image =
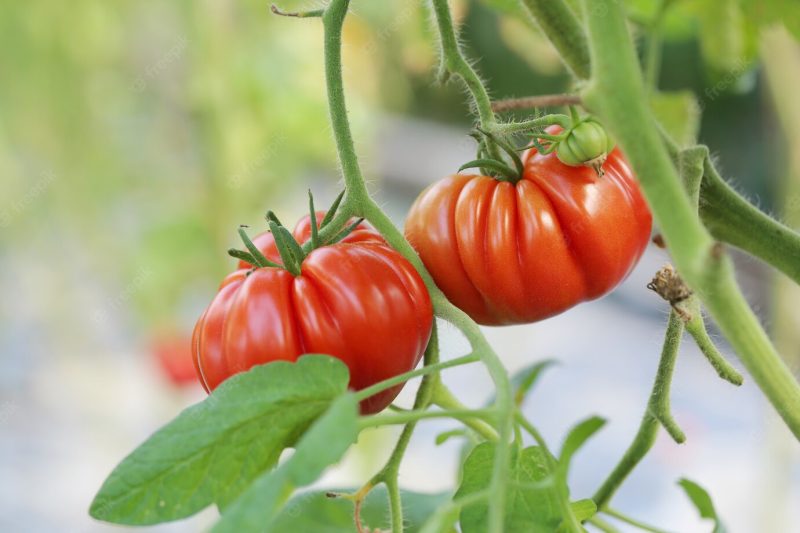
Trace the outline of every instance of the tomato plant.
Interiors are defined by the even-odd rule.
[[[198,323],[193,341],[198,371],[210,395],[161,429],[118,465],[100,489],[89,512],[97,518],[124,524],[153,524],[186,517],[214,504],[222,511],[214,532],[285,531],[310,528],[309,512],[324,520],[341,512],[342,502],[352,503],[352,518],[337,524],[333,517],[321,526],[336,531],[380,529],[467,533],[616,531],[606,517],[645,531],[661,531],[612,507],[613,496],[653,446],[662,428],[678,444],[689,439],[671,413],[669,390],[685,331],[722,379],[739,386],[745,378],[724,359],[706,330],[703,312],[707,311],[756,383],[796,438],[800,438],[800,387],[742,295],[725,244],[736,246],[800,281],[800,235],[758,210],[723,181],[706,146],[674,140],[663,116],[656,117],[660,39],[665,13],[676,2],[662,1],[642,27],[647,46],[641,64],[627,15],[636,12],[617,0],[583,0],[581,17],[564,0],[522,0],[575,79],[575,93],[492,102],[473,64],[463,54],[448,0],[431,0],[441,51],[441,78],[462,80],[474,105],[479,157],[460,168],[481,168],[481,175],[454,175],[425,190],[411,211],[404,237],[369,193],[358,160],[345,104],[342,71],[342,32],[350,1],[332,0],[321,9],[277,15],[322,20],[329,113],[346,190],[328,214],[311,211],[290,233],[271,212],[267,216],[270,231],[251,241],[242,227],[239,232],[248,250],[229,250],[239,261]],[[609,291],[631,271],[647,243],[653,220],[675,265],[661,268],[647,287],[660,295],[669,314],[652,389],[639,428],[590,498],[572,494],[569,475],[573,457],[606,421],[592,415],[572,426],[556,453],[519,408],[549,362],[537,362],[512,377],[476,323],[503,324],[539,320]],[[429,497],[400,490],[400,466],[418,422],[443,416],[461,424],[435,439],[465,438],[466,458],[461,462],[458,488]],[[337,463],[365,428],[403,425],[385,464],[357,489],[337,491],[286,500],[294,490],[312,485],[329,465]],[[479,362],[485,367],[496,392],[486,406],[467,408],[439,378],[447,368]],[[467,355],[442,360],[434,315],[458,329],[471,346]],[[704,519],[713,520],[715,531],[725,530],[709,495],[697,483],[681,478],[680,485]],[[494,109],[524,109],[568,105],[570,114],[537,112],[523,120],[499,120]],[[389,406],[400,386],[422,376],[412,407]],[[384,484],[388,514],[375,512],[371,492]],[[522,134],[534,145],[520,158],[512,140]],[[757,9],[741,20],[751,25],[773,11]],[[424,367],[413,369],[424,351]]]
[[[293,361],[303,354],[320,353],[333,355],[346,363],[350,373],[350,387],[358,390],[414,369],[421,359],[431,333],[432,311],[430,299],[420,276],[409,262],[386,244],[379,234],[360,223],[338,242],[313,248],[299,263],[297,274],[284,267],[291,250],[281,249],[273,235],[280,227],[273,221],[273,232],[261,234],[254,242],[268,260],[284,261],[284,266],[258,266],[250,270],[242,268],[230,274],[222,283],[216,296],[196,324],[193,340],[194,361],[202,384],[209,393],[231,375],[271,361],[284,360]],[[400,384],[361,401],[361,412],[374,413],[383,410],[403,388]],[[313,218],[307,214],[294,229],[295,249],[312,238],[312,225],[325,223],[325,212],[320,212]],[[253,267],[242,260],[239,267]]]
[[[614,288],[635,266],[649,241],[652,219],[629,165],[618,148],[610,151],[602,177],[586,166],[567,166],[555,153],[541,154],[534,146],[524,157],[524,170],[516,183],[478,175],[455,175],[436,183],[423,192],[410,209],[404,235],[417,251],[439,287],[452,302],[481,324],[496,325],[531,322],[555,315],[581,302],[602,296]],[[556,135],[561,129],[554,125],[547,131]]]

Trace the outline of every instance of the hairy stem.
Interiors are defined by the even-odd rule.
[[[487,91],[476,71],[472,67],[461,52],[457,35],[447,0],[432,0],[433,8],[439,34],[441,46],[441,69],[443,73],[449,73],[460,77],[466,85],[470,93],[482,127],[487,130],[491,130],[495,123],[495,118],[490,99]],[[486,145],[492,158],[502,161],[498,148],[495,143],[489,140]]]
[[[655,442],[660,424],[664,426],[676,442],[681,443],[686,438],[671,416],[669,399],[672,378],[683,331],[683,321],[674,310],[670,314],[658,369],[646,410],[636,435],[620,461],[592,498],[599,509],[603,509],[608,503],[615,492],[627,477],[651,449]]]
[[[349,4],[349,0],[331,0],[322,18],[325,32],[325,64],[331,122],[347,190],[343,207],[352,205],[352,215],[365,217],[387,240],[390,244],[413,264],[422,277],[431,296],[436,314],[450,322],[464,333],[476,354],[486,366],[497,390],[495,405],[488,413],[473,411],[454,415],[465,419],[488,414],[494,423],[501,443],[510,441],[513,430],[514,403],[508,376],[499,358],[483,336],[478,327],[469,317],[450,303],[436,286],[418,256],[386,215],[369,196],[358,163],[347,116],[341,70],[341,43],[342,27]],[[460,53],[446,2],[435,0],[434,6],[442,35],[446,66],[463,77],[475,98],[482,125],[491,126],[494,121],[490,100],[478,77]],[[502,533],[506,494],[506,482],[510,465],[509,446],[499,446],[495,457],[489,489],[489,533]],[[385,416],[406,417],[402,422],[411,422],[429,415],[413,412]],[[400,418],[393,418],[393,422],[401,423]]]
[[[705,326],[700,305],[695,297],[691,297],[689,303],[689,318],[685,322],[685,329],[693,338],[703,354],[715,370],[719,377],[733,384],[738,386],[743,383],[743,377],[721,354],[709,336]]]
[[[791,229],[761,211],[739,195],[723,180],[710,161],[706,160],[701,192],[700,211],[703,221],[715,237],[760,258],[781,271],[800,285],[800,235]]]
[[[683,188],[646,103],[646,95],[636,56],[621,7],[615,0],[584,0],[594,76],[583,92],[583,99],[588,109],[601,118],[617,140],[629,159],[671,252],[677,268],[690,287],[697,293],[757,383],[798,439],[800,439],[800,387],[774,348],[741,293],[736,283],[731,262],[719,245],[715,243],[702,224]]]

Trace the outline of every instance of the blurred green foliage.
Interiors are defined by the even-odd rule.
[[[335,181],[336,163],[325,103],[321,33],[318,21],[276,18],[261,0],[180,0],[175,2],[79,0],[70,3],[30,0],[0,3],[0,224],[7,254],[41,245],[51,250],[47,260],[76,265],[71,270],[90,275],[119,293],[139,279],[129,301],[145,327],[189,326],[231,263],[223,252],[235,242],[235,226],[249,222],[256,232],[265,209],[298,211],[297,202],[316,174]],[[763,104],[753,89],[754,20],[785,19],[796,25],[800,18],[775,7],[782,2],[707,0],[677,2],[668,19],[661,83],[663,91],[691,90],[705,113],[699,136],[724,155],[727,168],[743,181],[760,181],[759,194],[766,198],[771,156],[761,139],[769,137],[770,126],[763,120]],[[401,114],[465,125],[470,121],[460,88],[434,86],[436,52],[423,2],[355,0],[344,35],[345,73],[351,116],[360,152],[368,159],[379,113]],[[519,96],[569,90],[569,81],[555,52],[528,19],[517,17],[516,2],[509,0],[454,0],[454,13],[464,25],[464,40],[495,97]],[[686,139],[698,130],[689,92],[663,97],[657,104],[669,116],[687,115],[673,127]],[[646,24],[656,3],[649,0],[628,0],[636,24]],[[287,10],[309,7],[307,1],[289,0],[280,3]],[[704,62],[716,67],[708,78]]]

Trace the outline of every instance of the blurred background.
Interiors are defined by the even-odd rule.
[[[308,187],[323,207],[339,192],[340,182],[324,97],[321,27],[318,21],[279,19],[259,0],[28,1],[0,3],[0,491],[0,530],[101,532],[122,529],[93,521],[86,513],[92,496],[116,463],[158,427],[205,394],[195,382],[188,353],[190,329],[233,262],[224,251],[236,243],[236,226],[244,223],[260,229],[266,208],[291,221],[304,214]],[[733,2],[682,3],[667,19],[659,93],[653,96],[654,109],[685,144],[697,137],[715,152],[727,176],[761,208],[797,224],[800,207],[800,119],[795,96],[800,77],[800,51],[785,30],[755,31]],[[749,379],[739,390],[720,381],[690,341],[679,359],[673,394],[674,414],[689,436],[681,447],[664,437],[615,498],[615,507],[672,531],[709,532],[675,482],[685,476],[708,488],[732,533],[797,531],[800,515],[800,449]],[[548,357],[563,363],[547,373],[525,409],[554,447],[573,423],[593,413],[611,421],[577,457],[571,480],[574,498],[590,496],[633,436],[647,401],[668,310],[644,285],[668,257],[654,248],[614,294],[535,325],[486,330],[511,370]],[[421,2],[355,0],[344,35],[345,81],[356,143],[371,188],[399,226],[418,191],[456,169],[474,154],[466,98],[458,86],[435,86],[436,46]],[[567,91],[571,83],[554,50],[509,1],[457,0],[453,4],[468,49],[495,98]],[[794,369],[799,369],[796,312],[800,298],[791,284],[753,259],[736,256],[745,292]],[[453,440],[437,448],[432,441],[448,422],[422,423],[403,466],[401,485],[418,491],[444,491],[456,483],[459,444]],[[359,485],[381,465],[397,434],[391,429],[366,433],[344,463],[326,476],[327,486]],[[448,371],[444,380],[469,404],[478,405],[491,394],[491,383],[479,367]],[[214,510],[189,520],[153,530],[194,532],[214,522]],[[465,353],[466,343],[447,327],[442,335],[445,358]],[[648,21],[656,2],[629,2],[633,21]],[[307,3],[285,1],[285,9],[309,7]],[[409,386],[399,402],[410,402],[415,387]]]

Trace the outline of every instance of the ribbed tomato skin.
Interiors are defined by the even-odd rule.
[[[597,298],[611,291],[632,271],[648,244],[652,226],[652,216],[628,163],[619,149],[612,150],[603,166],[605,173],[601,178],[590,168],[568,166],[560,162],[554,153],[543,155],[532,149],[524,155],[524,174],[516,184],[480,175],[454,175],[437,182],[424,191],[412,206],[405,227],[406,237],[419,254],[437,284],[454,304],[483,325],[502,325],[534,322],[560,313],[581,302]]]
[[[241,269],[227,276],[216,296],[196,325],[193,339],[194,357],[201,383],[209,392],[230,376],[256,365],[278,360],[294,360],[306,353],[328,354],[341,359],[350,368],[350,389],[358,390],[415,368],[421,359],[431,333],[433,314],[430,298],[422,280],[412,265],[396,251],[390,248],[375,231],[365,227],[356,230],[346,241],[314,250],[305,258],[298,277],[281,268]],[[361,403],[362,414],[376,413],[389,405],[401,389],[402,384],[368,398]],[[295,231],[295,235],[303,236],[302,219]]]

